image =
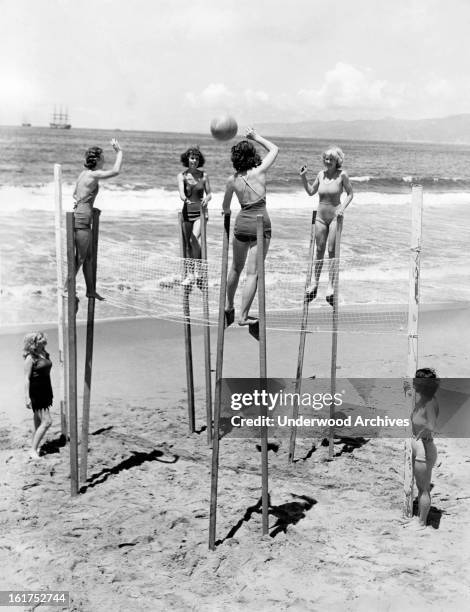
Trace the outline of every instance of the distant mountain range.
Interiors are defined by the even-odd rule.
[[[411,120],[388,118],[373,120],[355,120],[351,121],[341,120],[322,121],[318,120],[293,123],[266,123],[256,125],[260,132],[269,136],[292,137],[303,137],[327,139],[339,139],[389,141],[431,142],[442,143],[470,144],[470,114],[461,114],[442,118]]]

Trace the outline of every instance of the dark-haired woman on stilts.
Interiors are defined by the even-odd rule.
[[[85,168],[78,178],[73,195],[75,201],[74,210],[76,258],[76,273],[83,264],[83,270],[88,298],[92,297],[99,300],[105,299],[97,293],[94,286],[91,250],[92,243],[91,236],[91,226],[93,205],[99,189],[99,180],[113,177],[119,174],[122,162],[122,150],[117,140],[112,138],[111,144],[116,154],[115,164],[111,170],[102,170],[105,161],[103,151],[100,147],[90,147],[85,154]]]
[[[207,206],[212,196],[208,174],[202,169],[205,163],[205,158],[197,145],[187,149],[180,157],[180,161],[186,169],[177,175],[179,194],[183,204],[183,229],[186,248],[186,257],[195,260],[201,259],[201,205],[205,211],[206,220],[208,219]],[[192,262],[189,272],[183,284],[189,286],[193,281],[198,279],[198,270],[196,262]]]
[[[276,159],[278,152],[277,146],[257,133],[252,128],[248,128],[245,139],[233,147],[231,159],[235,172],[229,179],[226,187],[223,205],[223,213],[229,213],[233,193],[237,195],[241,210],[237,216],[234,229],[232,266],[228,276],[226,307],[226,322],[228,326],[234,321],[234,298],[242,271],[247,265],[246,284],[243,292],[241,309],[238,325],[251,325],[256,322],[256,318],[249,317],[249,311],[257,290],[258,275],[257,264],[257,248],[263,248],[265,258],[269,247],[271,236],[271,223],[266,208],[266,174]],[[264,220],[264,245],[257,245],[257,215],[262,215]],[[251,140],[259,144],[267,151],[266,156],[261,160]]]

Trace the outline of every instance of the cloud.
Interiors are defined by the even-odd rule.
[[[267,104],[270,102],[270,98],[268,94],[261,90],[255,91],[250,89],[246,89],[243,93],[244,100],[249,107],[255,106],[261,104]]]
[[[391,108],[397,104],[397,91],[394,92],[387,81],[374,79],[372,73],[369,69],[361,69],[349,64],[338,62],[334,68],[325,73],[323,81],[318,89],[301,89],[298,93],[299,101],[319,109],[385,108]]]
[[[201,106],[207,108],[213,108],[222,105],[230,104],[234,98],[234,94],[222,83],[211,83],[203,90],[199,94],[192,92],[187,92],[185,95],[185,100],[190,106],[195,107]]]
[[[266,91],[249,89],[234,91],[230,90],[224,83],[211,83],[199,93],[190,92],[186,92],[185,97],[186,103],[193,107],[202,107],[208,109],[214,109],[221,106],[231,107],[235,107],[239,109],[249,109],[263,105],[269,104],[270,98]]]
[[[452,96],[456,94],[455,88],[446,78],[441,78],[431,77],[427,82],[425,86],[425,92],[429,95],[440,98],[447,98]]]

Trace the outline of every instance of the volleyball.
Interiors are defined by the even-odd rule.
[[[216,140],[225,141],[232,139],[236,135],[238,130],[238,126],[236,120],[232,117],[228,115],[224,115],[213,119],[211,122],[210,128],[212,135]]]

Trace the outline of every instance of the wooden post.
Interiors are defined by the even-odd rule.
[[[296,379],[295,393],[300,395],[302,383],[302,379],[304,356],[307,325],[308,321],[309,301],[305,299],[307,290],[311,283],[313,265],[315,241],[315,231],[316,209],[312,213],[312,217],[310,237],[308,263],[303,298],[303,307],[301,323]],[[297,428],[295,424],[291,429],[288,461],[293,462],[295,454],[296,436]],[[297,420],[299,411],[298,403],[293,406],[293,418]]]
[[[193,369],[192,352],[191,327],[189,297],[192,287],[191,285],[185,285],[183,280],[182,286],[183,294],[184,335],[185,343],[185,350],[186,372],[187,384],[188,406],[188,420],[190,433],[194,433],[195,429],[195,411],[194,392]],[[180,255],[184,260],[183,271],[185,276],[188,272],[188,268],[186,258],[187,252],[183,227],[183,219],[181,211],[178,216],[180,239]]]
[[[206,232],[207,220],[207,208],[201,205],[200,211],[201,233],[201,258],[204,263],[202,278],[202,287],[203,315],[205,323],[204,332],[205,375],[206,400],[207,445],[212,444],[212,406],[211,373],[210,333],[209,304],[209,289],[208,284],[209,280],[209,276],[207,264],[207,236]]]
[[[339,282],[340,262],[340,246],[343,221],[343,217],[339,216],[337,219],[335,243],[334,279],[333,288],[334,292],[333,297],[332,338],[331,374],[330,384],[331,382],[331,394],[333,398],[336,392],[337,356],[338,315]],[[332,425],[329,430],[329,460],[333,459],[334,451],[334,433],[335,429]],[[330,418],[334,418],[335,410],[334,402],[330,407]]]
[[[75,253],[74,224],[74,218],[73,213],[69,212],[66,215],[67,254],[67,308],[68,330],[68,381],[69,387],[68,398],[70,441],[69,449],[70,451],[70,463],[71,495],[75,497],[78,493],[79,484],[78,475],[78,443],[77,420],[77,357],[76,334],[76,276]]]
[[[257,258],[258,292],[259,330],[259,347],[260,381],[262,386],[265,387],[267,376],[266,324],[265,289],[264,243],[264,228],[262,215],[257,215]],[[269,533],[269,503],[268,480],[268,440],[267,425],[261,426],[261,452],[262,474],[262,531],[264,536]],[[261,411],[261,416],[267,417],[267,407],[263,405]],[[264,424],[267,419],[263,419]]]
[[[420,291],[420,256],[422,237],[422,222],[423,190],[421,185],[412,185],[412,201],[411,242],[409,266],[409,298],[408,321],[408,341],[407,374],[413,380],[418,364],[418,326]],[[411,440],[412,433],[410,425],[408,437],[405,441],[404,460],[404,486],[403,513],[405,517],[412,517],[413,507],[413,484],[414,476],[413,472]],[[415,403],[415,391],[412,385],[411,402],[411,412]]]
[[[88,443],[89,435],[90,407],[93,353],[94,331],[95,301],[95,297],[88,297],[88,303],[87,322],[86,345],[83,404],[82,421],[81,450],[80,473],[81,482],[86,482],[87,476]],[[97,262],[98,250],[99,224],[99,219],[101,211],[97,208],[93,208],[92,233],[92,255],[93,291],[96,291]]]
[[[223,370],[224,337],[225,327],[225,307],[227,284],[229,241],[230,229],[230,213],[224,214],[223,229],[222,258],[221,271],[217,341],[216,366],[216,377],[214,411],[214,423],[212,453],[211,476],[210,516],[209,529],[209,546],[210,550],[215,550],[216,532],[217,504],[218,472],[219,462],[220,431],[221,393],[221,382]]]
[[[67,437],[67,425],[65,391],[66,387],[65,378],[65,361],[64,338],[65,334],[64,299],[64,281],[62,267],[63,258],[62,237],[62,173],[60,164],[54,164],[54,181],[55,203],[55,232],[56,254],[57,292],[58,324],[58,342],[59,364],[59,396],[60,408],[61,430],[62,436]]]

